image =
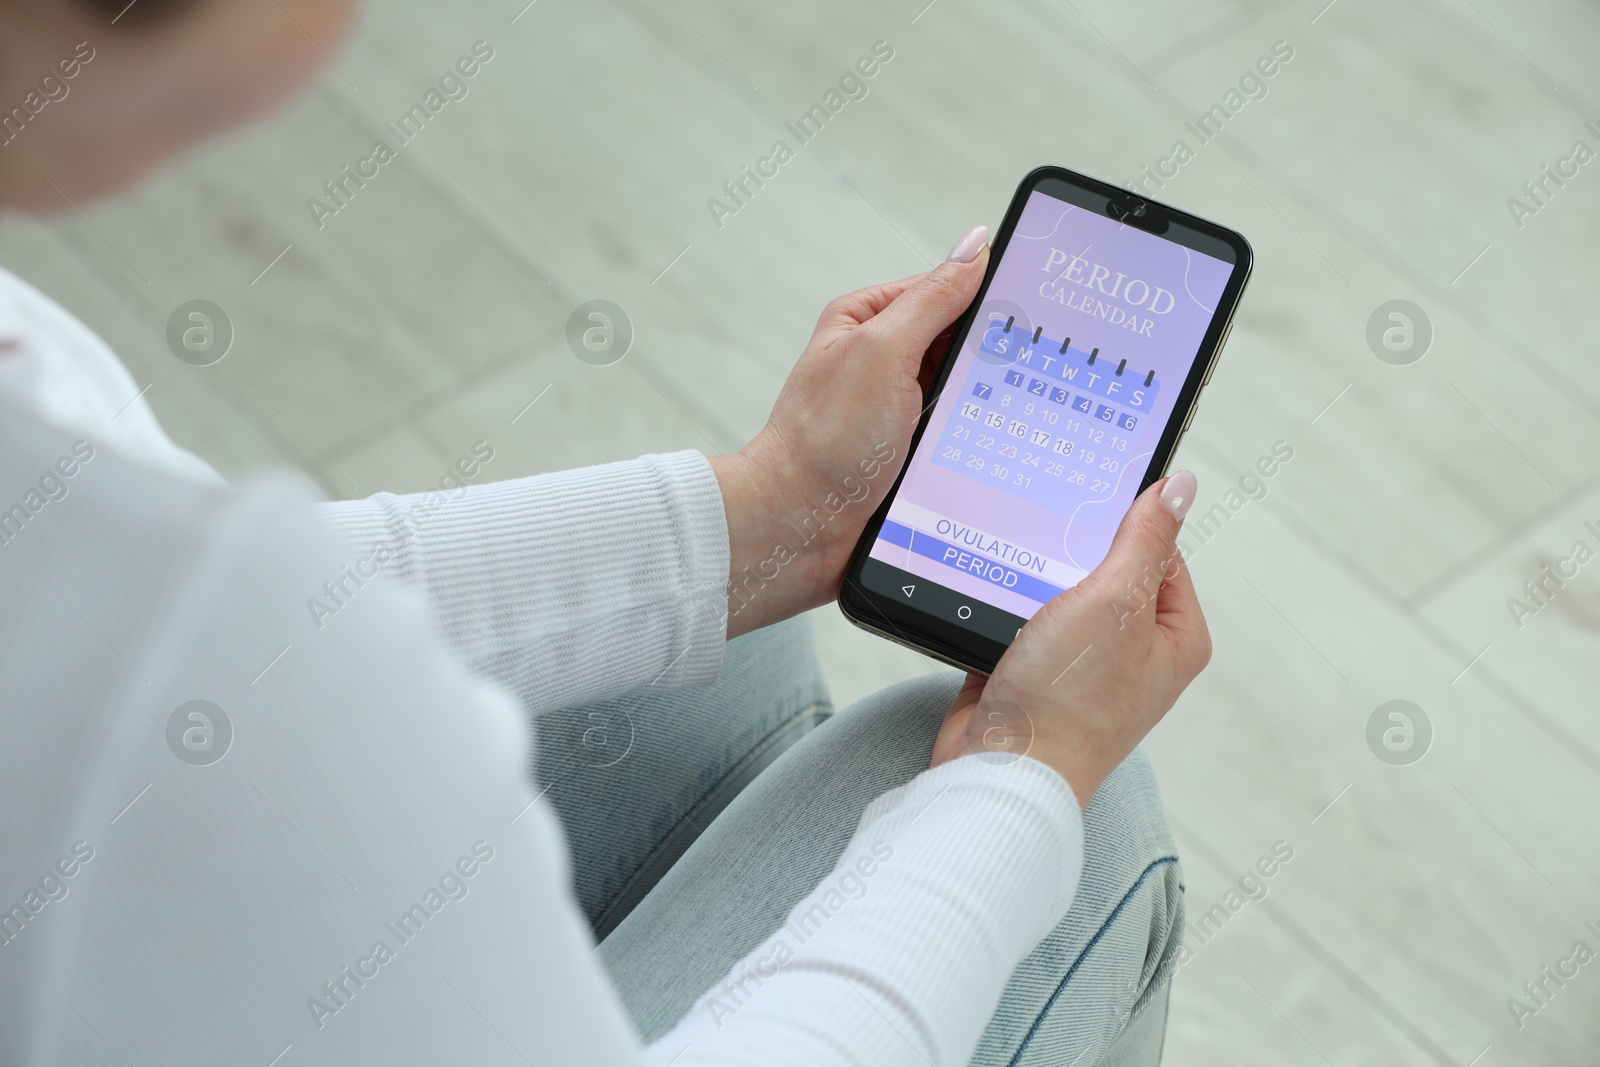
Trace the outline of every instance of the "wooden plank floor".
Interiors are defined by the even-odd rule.
[[[1216,637],[1214,663],[1149,742],[1185,859],[1192,913],[1208,911],[1254,859],[1286,841],[1296,857],[1184,967],[1175,984],[1167,1061],[1176,1064],[1578,1065],[1600,1062],[1600,963],[1587,965],[1519,1029],[1506,1002],[1568,952],[1600,914],[1600,560],[1584,566],[1518,624],[1506,603],[1600,528],[1600,373],[1590,312],[1600,280],[1600,163],[1586,165],[1519,228],[1505,202],[1582,138],[1599,150],[1598,9],[1579,0],[1309,0],[1003,0],[596,3],[396,0],[367,8],[353,43],[309,95],[260,128],[213,146],[88,217],[0,222],[0,260],[60,299],[117,347],[176,437],[236,478],[264,465],[295,464],[335,497],[425,487],[478,439],[494,444],[493,476],[513,476],[676,448],[731,449],[758,429],[821,305],[846,289],[927,268],[968,225],[996,221],[1019,175],[1046,161],[1125,181],[1156,160],[1278,40],[1295,56],[1159,195],[1244,230],[1260,260],[1230,344],[1178,461],[1199,472],[1204,510],[1279,440],[1296,452],[1269,489],[1194,551],[1193,568]],[[496,50],[470,88],[321,228],[305,205],[479,39]],[[720,227],[705,205],[880,39],[895,55],[840,116]],[[853,630],[829,609],[813,613],[835,697],[843,703],[936,665]],[[236,323],[235,351],[210,369],[179,364],[164,348],[166,316],[193,296],[218,301]],[[638,339],[624,362],[598,369],[572,359],[562,336],[570,309],[597,296],[626,308]],[[1382,364],[1365,345],[1367,316],[1394,297],[1423,305],[1434,327],[1431,352],[1409,368]],[[1395,697],[1423,706],[1435,729],[1428,757],[1406,768],[1380,763],[1364,740],[1368,716]]]

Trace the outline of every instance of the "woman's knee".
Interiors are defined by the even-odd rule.
[[[1163,1033],[1167,985],[1176,966],[1183,922],[1182,874],[1152,769],[1146,757],[1137,750],[1104,782],[1085,810],[1085,865],[1073,905],[1060,925],[1019,967],[974,1063],[1104,1062],[1115,1049],[1119,1063],[1156,1063]]]
[[[927,767],[937,733],[963,681],[963,676],[953,671],[941,671],[903,681],[864,698],[835,714],[817,735],[816,742],[860,752],[874,752],[874,761],[888,759],[903,773],[885,778],[897,785]]]
[[[1176,848],[1166,818],[1164,806],[1154,770],[1142,749],[1136,748],[1104,781],[1084,811],[1086,846],[1086,867],[1116,867],[1126,871],[1143,868],[1150,861],[1163,856],[1176,856]]]
[[[1140,1011],[1171,978],[1181,945],[1184,916],[1183,874],[1153,768],[1144,752],[1137,748],[1102,784],[1085,811],[1085,872],[1079,889],[1079,900],[1123,925],[1131,936],[1127,938],[1128,954],[1122,965],[1132,999],[1128,1011]],[[1143,952],[1138,950],[1143,933]]]

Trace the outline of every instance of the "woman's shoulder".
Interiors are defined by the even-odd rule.
[[[152,650],[174,605],[194,596],[200,573],[244,552],[267,515],[309,512],[310,488],[287,479],[241,491],[193,479],[133,460],[96,437],[60,425],[0,393],[0,604],[0,650],[0,687],[44,671],[87,682],[94,672],[79,673],[74,664],[97,663],[110,645],[119,664],[139,664],[135,651]],[[16,648],[34,646],[48,649],[44,657],[14,655]]]
[[[172,442],[146,400],[146,394],[107,343],[69,310],[15,274],[0,267],[0,393],[55,425],[89,434],[142,464],[202,481],[221,483],[223,479],[203,460]]]

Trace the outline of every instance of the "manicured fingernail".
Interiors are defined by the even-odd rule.
[[[990,231],[987,226],[981,225],[970,229],[952,248],[946,262],[971,263],[988,242]]]
[[[1162,505],[1180,522],[1184,519],[1192,504],[1197,490],[1197,478],[1191,471],[1182,470],[1168,477],[1159,495]]]

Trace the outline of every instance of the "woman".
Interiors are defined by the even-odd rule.
[[[1193,475],[1175,474],[1138,498],[1103,566],[1032,619],[992,677],[914,682],[863,702],[793,744],[826,699],[805,665],[806,637],[782,621],[834,597],[852,544],[905,457],[931,355],[982,281],[988,230],[976,227],[933,272],[851,294],[828,306],[760,435],[728,457],[684,453],[463,489],[447,499],[390,496],[315,506],[286,482],[236,490],[166,438],[126,372],[88,330],[20,280],[0,271],[0,722],[1,726],[0,1041],[5,1063],[438,1062],[753,1064],[1155,1063],[1182,914],[1180,876],[1149,767],[1133,749],[1205,663],[1210,641],[1174,539],[1194,493]],[[0,1],[0,101],[19,101],[0,145],[0,205],[56,212],[122,187],[196,139],[244,123],[303,84],[343,34],[352,5],[324,0]],[[796,517],[869,457],[888,458],[866,496],[754,595],[730,596]],[[1131,583],[1161,572],[1157,609],[1128,616],[1107,607]],[[542,715],[536,795],[523,766],[527,714]],[[326,597],[339,609],[306,619],[307,599]]]

